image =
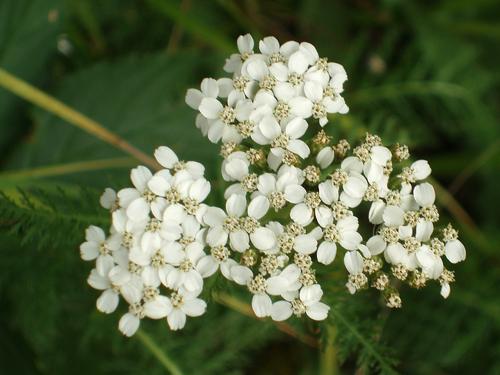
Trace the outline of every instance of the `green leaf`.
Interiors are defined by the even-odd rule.
[[[194,54],[185,54],[170,58],[163,55],[130,58],[113,63],[101,64],[80,72],[66,79],[55,95],[62,101],[95,120],[141,149],[151,155],[156,147],[167,144],[184,160],[202,160],[215,175],[215,162],[217,158],[217,148],[205,139],[195,125],[195,114],[184,102],[184,95],[193,74],[200,67],[200,57]],[[18,155],[12,166],[25,168],[124,156],[122,152],[94,137],[41,110],[36,110],[35,115],[37,127],[29,144],[19,150]],[[103,172],[78,175],[75,181],[98,186],[108,185],[113,175]],[[123,182],[128,174],[122,169],[115,169]]]
[[[40,82],[40,75],[50,57],[55,53],[57,46],[57,35],[60,31],[62,22],[62,0],[1,0],[0,5],[0,66],[31,82]],[[21,105],[22,101],[0,88],[0,150],[10,143],[13,137],[19,134],[23,128],[20,123],[20,114],[16,109]]]

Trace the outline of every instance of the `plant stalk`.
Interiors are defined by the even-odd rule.
[[[167,370],[173,375],[183,375],[183,373],[170,357],[167,355],[166,351],[162,350],[147,333],[140,329],[134,334],[150,351]]]
[[[337,349],[335,345],[336,328],[332,323],[328,324],[326,329],[327,333],[327,340],[325,348],[320,352],[320,374],[325,375],[340,375],[339,366],[337,355]]]

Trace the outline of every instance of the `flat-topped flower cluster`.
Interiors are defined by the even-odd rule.
[[[83,259],[97,261],[89,279],[90,286],[104,291],[97,301],[98,310],[109,313],[115,311],[120,294],[131,307],[120,321],[120,330],[127,335],[134,334],[142,318],[166,318],[171,329],[183,328],[186,317],[202,315],[206,305],[199,297],[204,279],[218,272],[227,279],[249,290],[255,315],[279,321],[304,314],[315,321],[327,318],[329,306],[322,301],[323,291],[319,268],[325,273],[340,252],[347,272],[346,289],[351,293],[370,287],[381,291],[388,307],[399,308],[402,303],[397,287],[402,282],[419,289],[432,279],[440,283],[442,297],[448,297],[455,274],[444,266],[443,257],[453,264],[465,259],[465,249],[451,225],[441,230],[434,230],[439,218],[433,186],[427,181],[432,169],[425,160],[409,161],[409,150],[405,145],[384,146],[378,136],[369,134],[355,147],[342,139],[334,141],[328,132],[328,115],[348,113],[348,109],[341,95],[347,76],[342,66],[319,57],[315,47],[308,43],[288,42],[282,45],[272,36],[259,41],[259,53],[254,51],[254,42],[249,34],[238,38],[239,53],[231,55],[224,68],[233,78],[203,79],[200,90],[189,89],[186,96],[187,104],[198,111],[196,125],[211,142],[221,143],[222,177],[228,184],[225,193],[225,209],[202,204],[210,191],[210,185],[203,177],[203,166],[195,162],[180,162],[172,150],[162,146],[154,154],[164,169],[153,174],[145,167],[133,168],[131,178],[135,188],[122,189],[116,194],[108,188],[100,202],[112,211],[112,226],[108,236],[98,227],[89,227],[86,241],[81,248]]]

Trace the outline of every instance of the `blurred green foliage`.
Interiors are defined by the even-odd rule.
[[[343,373],[365,374],[396,371],[406,374],[500,374],[500,297],[496,289],[500,279],[498,192],[500,187],[499,77],[500,5],[496,0],[386,1],[254,0],[180,1],[158,0],[0,0],[0,67],[43,89],[112,130],[147,153],[162,143],[173,147],[183,158],[204,161],[217,190],[218,149],[201,137],[194,125],[194,115],[184,103],[184,91],[205,76],[221,76],[223,58],[235,48],[235,37],[249,31],[256,37],[274,35],[282,41],[290,39],[311,41],[323,55],[344,65],[350,77],[344,96],[352,111],[334,123],[339,134],[355,140],[368,131],[381,135],[386,142],[408,143],[415,156],[429,159],[436,179],[452,193],[473,219],[475,227],[461,216],[449,217],[461,228],[469,259],[456,267],[458,280],[447,302],[440,299],[437,287],[419,291],[403,290],[404,309],[390,313],[369,293],[349,297],[341,285],[332,285],[327,298],[332,307],[330,320],[336,327],[335,341]],[[116,329],[118,315],[106,316],[94,310],[96,294],[85,285],[88,266],[79,260],[78,246],[88,223],[106,223],[106,215],[97,208],[97,196],[104,186],[124,186],[132,161],[123,160],[124,154],[0,88],[0,191],[0,373],[39,374],[165,373],[164,368],[138,338],[124,339]],[[190,321],[183,333],[170,333],[161,321],[145,325],[145,330],[187,374],[317,374],[319,351],[281,333],[271,322],[260,322],[211,302],[208,315]],[[112,160],[106,169],[35,177],[35,172],[46,167],[101,159]],[[291,322],[298,331],[320,338],[317,326]],[[219,288],[224,281],[216,280],[213,288]]]

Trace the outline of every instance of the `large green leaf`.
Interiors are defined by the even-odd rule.
[[[149,154],[159,145],[167,145],[173,148],[182,159],[191,159],[203,161],[212,170],[217,157],[216,147],[203,137],[195,125],[195,114],[184,102],[184,95],[189,82],[199,66],[199,56],[192,54],[185,54],[170,58],[163,55],[129,58],[123,61],[101,64],[80,72],[66,79],[55,94],[59,99],[97,121]],[[30,142],[21,149],[13,162],[15,166],[23,168],[123,156],[123,152],[42,110],[35,111],[36,129]],[[87,183],[99,186],[109,183],[109,176],[99,180],[91,180],[87,174],[79,176]],[[122,177],[127,175],[123,169],[117,171]]]
[[[62,0],[1,0],[0,5],[0,66],[5,69],[29,81],[40,82],[41,73],[50,56],[57,50],[57,35],[60,31],[61,25]],[[14,135],[19,134],[22,127],[19,122],[20,116],[17,110],[22,101],[0,88],[0,149],[8,145]]]

